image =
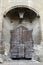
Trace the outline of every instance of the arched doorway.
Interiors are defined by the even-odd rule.
[[[21,25],[20,26],[15,29],[16,30],[11,31],[11,41],[10,46],[11,58],[14,59],[32,59],[33,47],[33,43],[32,34],[32,30],[28,30],[25,26]]]
[[[29,52],[31,56],[31,58],[28,53],[24,56],[25,52],[24,52],[25,46],[23,47],[23,45],[25,45],[25,43],[23,44],[23,41],[24,39],[27,39],[27,42],[26,43],[29,41],[30,38],[28,38],[28,39],[26,38],[28,36],[29,37],[29,34],[31,38],[31,41],[34,41],[33,38],[32,34],[34,31],[36,29],[36,33],[34,35],[35,36],[35,40],[36,42],[34,42],[34,43],[40,44],[40,41],[41,39],[40,39],[41,37],[40,37],[40,25],[39,25],[39,18],[41,17],[39,15],[37,15],[37,12],[34,11],[34,10],[31,9],[23,6],[19,7],[12,8],[11,10],[8,11],[7,13],[4,15],[4,24],[3,24],[3,38],[4,38],[4,41],[3,41],[4,43],[9,43],[10,44],[10,52],[12,50],[12,52],[9,54],[13,56],[9,56],[13,58],[21,58],[22,57],[22,58],[27,58],[27,57],[29,58],[32,59],[32,52],[33,52],[33,49],[32,48],[33,48],[33,42],[30,42],[30,46],[32,45],[32,47],[30,48],[30,52]],[[20,48],[23,49],[22,51],[23,55],[21,56],[21,55],[19,55],[19,51],[17,51],[18,52],[18,55],[17,55],[18,57],[16,57],[16,54],[15,57],[12,54],[13,54],[13,52],[15,52],[15,51],[13,51],[13,49],[11,48],[13,44],[15,44],[15,41],[17,41],[19,39],[19,42],[16,42],[16,43],[21,43],[22,46],[22,48],[19,46]],[[33,23],[34,19],[36,22],[35,22],[35,25],[33,25],[34,23]],[[18,37],[12,36],[14,34]],[[10,33],[11,30],[14,32]],[[26,31],[25,33],[23,33],[24,30]],[[36,26],[36,23],[38,24],[38,26]],[[39,26],[39,29],[37,30],[37,28]],[[15,29],[18,29],[16,30],[16,33],[14,31],[15,31]],[[11,41],[10,39],[14,39]],[[26,34],[25,33],[28,33],[28,35]],[[24,30],[22,29],[24,27]],[[14,41],[14,43],[11,42]],[[38,21],[36,21],[37,19]],[[17,30],[19,30],[18,32]],[[5,33],[7,33],[6,35]],[[21,25],[22,25],[22,28]],[[28,30],[25,29],[28,29]],[[33,30],[33,31],[30,31]],[[10,43],[9,43],[10,40]],[[29,47],[26,47],[29,48]],[[21,56],[21,57],[18,56]],[[18,27],[20,27],[18,28]],[[34,28],[36,28],[34,29]],[[27,31],[29,31],[27,32]],[[37,31],[39,31],[37,32]],[[18,33],[16,34],[16,33]],[[37,33],[39,33],[37,34]],[[21,35],[22,34],[22,36]],[[37,41],[39,41],[37,42]],[[15,48],[13,47],[13,48]],[[19,49],[19,48],[17,47]],[[31,50],[32,49],[32,51]],[[20,29],[20,30],[19,29]],[[24,36],[23,36],[24,35]],[[36,35],[36,36],[35,36]],[[21,37],[20,36],[21,36]],[[20,38],[19,37],[20,37]],[[16,38],[17,38],[17,39]],[[16,39],[16,40],[15,39]],[[15,40],[15,41],[14,41]],[[25,42],[25,41],[24,41]],[[22,42],[22,43],[21,42]],[[28,43],[29,44],[29,43]],[[21,50],[20,50],[21,51]],[[20,53],[21,53],[21,52]],[[15,53],[14,53],[15,54]],[[26,56],[27,55],[27,56]]]

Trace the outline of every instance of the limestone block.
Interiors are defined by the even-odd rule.
[[[42,44],[38,45],[35,45],[34,48],[34,59],[38,61],[43,62],[43,46],[40,45]]]
[[[0,53],[0,63],[3,63],[4,59],[3,61],[3,57]]]
[[[33,22],[33,39],[35,44],[40,44],[41,40],[41,30],[40,25],[40,21],[36,20],[34,21]]]

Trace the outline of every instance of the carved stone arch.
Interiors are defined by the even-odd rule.
[[[17,6],[13,6],[6,9],[6,11],[4,11],[3,16],[6,15],[7,12],[15,8],[20,7],[24,7],[32,10],[36,13],[37,13],[38,16],[39,14],[39,13],[35,8],[25,5],[15,5]]]

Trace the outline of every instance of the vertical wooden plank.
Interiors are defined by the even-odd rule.
[[[33,45],[32,44],[32,31],[27,29],[27,28],[23,26],[19,26],[14,32],[14,29],[11,35],[11,56],[14,58],[22,58],[20,57],[25,58],[23,57],[28,58],[32,58]]]

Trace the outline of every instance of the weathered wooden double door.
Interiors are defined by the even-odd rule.
[[[32,34],[32,30],[28,30],[27,28],[23,26],[20,26],[18,27],[14,30],[11,31],[11,37],[10,48],[11,58],[15,59],[15,58],[17,59],[22,58],[26,58],[24,59],[28,58],[29,59],[30,58],[31,60],[33,51],[33,45]]]

